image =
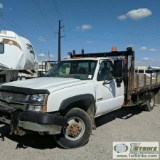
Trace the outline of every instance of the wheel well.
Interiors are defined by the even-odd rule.
[[[149,99],[150,93],[154,93],[154,97],[158,92],[158,90],[156,89],[148,91],[147,91],[140,94],[139,97],[142,101],[145,101]]]
[[[140,105],[138,104],[143,104],[143,102],[146,102],[149,98],[150,93],[154,93],[154,98],[160,90],[158,89],[160,88],[156,89],[158,88],[150,90],[137,94],[133,95],[132,96],[131,98],[134,105],[136,104]]]
[[[156,89],[153,90],[153,91],[155,95],[160,91],[160,88]]]
[[[64,110],[60,111],[60,113],[62,116],[66,116],[64,115],[70,110],[74,108],[79,108],[83,110],[88,113],[88,114],[90,118],[92,123],[92,127],[95,128],[95,124],[94,117],[96,109],[95,108],[95,104],[90,100],[89,100],[83,99],[85,100],[80,100],[72,103],[67,106],[66,106]]]

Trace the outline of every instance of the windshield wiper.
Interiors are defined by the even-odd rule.
[[[43,77],[53,77],[50,75],[46,75]]]
[[[81,81],[81,77],[78,75],[76,75],[72,78],[80,79]]]

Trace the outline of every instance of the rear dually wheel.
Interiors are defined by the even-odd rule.
[[[147,111],[152,111],[154,107],[155,103],[155,96],[154,92],[148,92],[148,94],[147,98],[148,96],[146,104],[144,106],[144,110]]]

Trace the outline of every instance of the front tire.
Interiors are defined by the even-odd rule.
[[[67,117],[67,125],[64,129],[63,127],[62,130],[61,134],[57,135],[54,135],[56,141],[61,147],[66,148],[75,148],[80,147],[87,143],[88,141],[92,130],[92,126],[91,121],[89,116],[86,112],[81,109],[77,108],[73,108],[64,116]]]

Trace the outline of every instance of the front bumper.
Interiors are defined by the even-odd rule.
[[[24,111],[14,110],[13,108],[9,108],[2,106],[0,106],[0,121],[4,123],[10,124],[12,127],[16,129],[17,127],[20,128],[27,130],[39,132],[44,132],[49,134],[52,135],[61,133],[61,131],[62,127],[65,127],[67,123],[67,119],[64,117],[62,117],[56,113],[52,114],[39,112],[29,111]]]

